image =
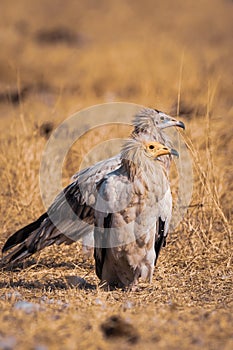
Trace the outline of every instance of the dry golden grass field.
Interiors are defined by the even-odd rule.
[[[232,83],[233,69],[233,2],[229,0],[146,0],[54,1],[0,0],[0,126],[0,214],[1,220],[0,247],[11,233],[38,217],[44,210],[40,196],[39,183],[40,159],[48,138],[46,123],[50,122],[48,129],[57,126],[72,113],[95,104],[114,101],[125,101],[156,108],[180,118],[186,125],[185,138],[193,160],[194,182],[192,201],[185,217],[169,238],[156,267],[152,285],[142,284],[138,292],[106,291],[99,288],[94,269],[94,261],[83,256],[78,242],[70,246],[51,246],[22,264],[0,270],[0,349],[33,349],[37,350],[58,349],[200,349],[233,350],[232,240],[231,235],[233,177],[232,173],[233,89]],[[97,133],[81,141],[80,153],[64,166],[64,184],[77,168],[94,139],[99,140],[102,136]],[[76,283],[77,276],[86,280],[86,285]]]

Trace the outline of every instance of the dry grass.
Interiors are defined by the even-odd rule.
[[[142,285],[139,292],[105,291],[99,289],[93,266],[93,260],[84,260],[78,243],[68,247],[51,247],[13,269],[1,269],[0,274],[0,349],[109,349],[147,348],[152,349],[232,349],[232,240],[231,236],[233,179],[232,174],[232,40],[232,2],[227,0],[180,1],[100,1],[97,6],[95,1],[68,1],[67,6],[58,0],[50,3],[46,1],[34,2],[23,0],[17,3],[1,2],[0,105],[2,131],[0,141],[0,165],[1,243],[14,231],[42,213],[44,209],[40,199],[38,177],[40,158],[46,142],[40,128],[43,122],[50,121],[57,125],[74,111],[98,103],[121,100],[154,107],[175,114],[177,110],[187,126],[185,138],[193,159],[195,181],[192,202],[185,218],[169,239],[167,247],[163,249],[151,286]],[[64,183],[78,167],[83,155],[104,136],[97,129],[94,134],[81,140],[81,151],[69,155],[64,172]],[[111,315],[119,315],[136,328],[128,332],[118,332],[119,337],[106,339],[100,326]],[[68,43],[44,44],[37,40],[39,31],[56,28],[69,28],[76,39]],[[85,286],[69,286],[70,276],[80,276],[88,282]],[[17,308],[18,301],[33,302],[33,309],[28,313]],[[132,343],[132,332],[140,336]],[[106,131],[106,137],[117,130]]]

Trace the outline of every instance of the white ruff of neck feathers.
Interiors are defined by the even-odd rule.
[[[143,145],[142,141],[134,139],[127,140],[122,149],[121,154],[122,163],[126,170],[131,181],[133,181],[135,177],[139,177],[143,178],[145,182],[153,176],[154,176],[160,166],[159,161],[152,157],[148,154]]]

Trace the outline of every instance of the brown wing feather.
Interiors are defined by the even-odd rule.
[[[14,262],[21,260],[50,245],[63,243],[70,244],[86,234],[93,230],[94,216],[94,210],[90,203],[93,203],[93,195],[96,191],[96,187],[99,181],[111,170],[119,167],[120,158],[117,155],[116,157],[100,162],[93,166],[83,170],[75,175],[75,181],[65,188],[56,198],[51,206],[46,213],[42,215],[39,219],[21,229],[8,238],[3,248],[3,253],[11,249],[13,250],[3,258],[3,262],[7,263]]]

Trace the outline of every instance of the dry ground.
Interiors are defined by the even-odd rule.
[[[93,266],[93,261],[84,259],[77,244],[67,247],[51,247],[13,269],[0,269],[0,349],[126,349],[130,348],[141,349],[233,349],[232,261],[231,234],[232,208],[232,124],[233,110],[232,106],[233,4],[230,0],[204,0],[197,2],[189,0],[103,1],[8,1],[2,0],[0,28],[0,123],[1,127],[0,146],[0,165],[1,245],[11,233],[43,212],[43,206],[40,199],[38,175],[41,154],[46,143],[47,135],[42,125],[49,120],[55,127],[73,112],[94,104],[112,101],[125,101],[154,107],[176,115],[177,111],[187,127],[186,136],[188,146],[193,156],[195,182],[192,203],[184,220],[171,235],[167,246],[163,251],[155,271],[152,285],[142,285],[139,292],[105,291],[99,289]],[[106,337],[101,325],[114,314],[123,319],[115,323],[115,337]],[[82,145],[84,150],[64,173],[64,182],[78,166],[90,140],[86,138]],[[80,276],[88,282],[85,286],[70,287],[70,276]],[[121,322],[129,322],[133,329]],[[22,301],[33,303],[22,305]]]

